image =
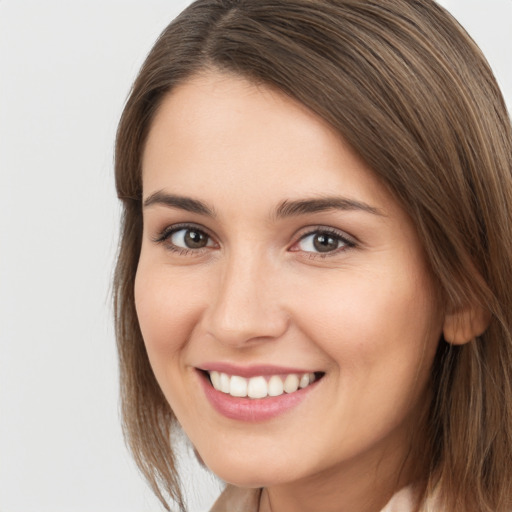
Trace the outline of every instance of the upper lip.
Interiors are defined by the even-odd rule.
[[[213,362],[203,364],[197,367],[199,370],[211,372],[212,371],[248,378],[259,376],[287,374],[302,374],[315,372],[311,370],[300,368],[261,364],[246,366],[242,366],[224,362]]]

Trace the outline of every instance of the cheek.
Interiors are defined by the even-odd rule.
[[[409,418],[414,423],[421,412],[424,394],[430,378],[431,366],[441,331],[441,322],[428,280],[410,279],[406,276],[387,275],[360,277],[353,281],[348,278],[336,288],[337,294],[317,292],[315,300],[304,301],[301,319],[302,330],[330,357],[332,386],[336,391],[325,398],[329,401],[327,408],[334,419],[336,435],[326,425],[322,434],[338,441],[332,444],[344,450],[347,445],[355,452],[368,440],[378,441],[393,432]]]
[[[141,258],[135,281],[135,302],[137,314],[142,334],[151,363],[156,373],[158,366],[166,361],[171,361],[177,357],[189,337],[198,317],[199,302],[193,286],[181,286],[179,276],[173,276],[163,268],[149,265]]]
[[[424,358],[431,359],[440,336],[442,321],[437,309],[430,280],[420,272],[409,274],[405,272],[372,273],[368,272],[345,277],[328,290],[322,287],[310,288],[314,293],[307,298],[297,295],[298,299],[305,303],[300,304],[302,328],[331,358],[344,371],[373,370],[392,377],[394,371],[416,373]],[[368,376],[361,373],[360,377],[365,380]]]

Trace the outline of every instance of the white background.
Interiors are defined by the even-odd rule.
[[[0,0],[0,512],[141,512],[162,510],[143,482],[124,447],[118,418],[117,367],[110,304],[110,284],[116,248],[119,210],[113,185],[112,150],[116,125],[131,82],[150,47],[163,28],[189,2],[185,0],[52,0]],[[488,56],[508,103],[512,107],[512,0],[443,0],[443,4],[460,20]],[[188,458],[185,481],[192,511],[206,511],[218,492],[218,484]]]

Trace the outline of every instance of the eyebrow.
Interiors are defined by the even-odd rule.
[[[282,202],[276,210],[275,214],[276,218],[283,218],[327,211],[331,210],[354,211],[361,211],[380,216],[385,216],[379,209],[360,201],[347,198],[334,196],[334,197],[317,198],[296,200],[291,201],[287,200]]]
[[[354,211],[361,211],[380,216],[385,216],[380,210],[363,202],[347,198],[334,196],[332,197],[291,200],[284,200],[275,210],[274,217],[278,219],[309,214],[322,212],[331,210]],[[171,208],[175,208],[210,217],[217,217],[214,209],[202,201],[188,197],[171,194],[161,191],[157,191],[146,198],[143,204],[145,208],[154,205],[163,205]]]
[[[207,216],[212,217],[216,216],[214,209],[210,207],[205,203],[199,200],[187,197],[166,193],[162,191],[158,191],[145,198],[143,205],[145,208],[154,205],[161,205]]]

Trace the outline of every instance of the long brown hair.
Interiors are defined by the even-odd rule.
[[[275,87],[294,98],[331,124],[394,193],[414,222],[447,308],[458,309],[471,302],[487,310],[492,321],[485,333],[465,345],[454,346],[441,339],[432,371],[433,398],[425,426],[428,442],[422,449],[425,459],[424,498],[435,491],[443,500],[444,511],[510,512],[512,492],[512,132],[505,105],[490,68],[477,46],[455,20],[432,0],[199,0],[191,5],[165,29],[148,56],[134,84],[119,125],[116,146],[116,187],[124,208],[120,248],[114,282],[115,318],[120,363],[122,407],[125,435],[137,463],[163,504],[169,496],[184,510],[173,453],[172,430],[176,420],[153,375],[144,346],[135,311],[133,291],[142,235],[141,158],[148,130],[163,97],[178,84],[204,69],[213,68]]]

